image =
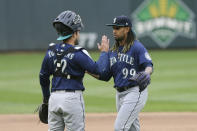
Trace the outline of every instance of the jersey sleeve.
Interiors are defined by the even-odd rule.
[[[112,74],[110,70],[109,54],[109,52],[101,52],[100,56],[97,62],[99,70],[101,71],[99,76],[99,80],[108,81],[111,79],[112,75]]]
[[[151,58],[148,52],[145,48],[145,47],[142,46],[139,50],[138,54],[139,52],[138,56],[139,54],[139,64],[141,69],[146,69],[144,68],[151,66],[149,67],[153,67],[152,59]]]
[[[100,78],[98,79],[104,80],[104,78],[107,79],[103,76],[107,76],[105,74],[110,70],[108,69],[110,65],[109,64],[108,57],[108,53],[106,52],[102,52],[97,62],[96,62],[92,59],[87,51],[83,49],[81,53],[77,55],[77,57],[75,58],[81,67],[83,69],[86,71],[90,72],[92,74],[99,75]]]
[[[49,61],[49,57],[48,52],[47,52],[43,60],[39,76],[40,83],[42,90],[43,96],[45,97],[49,97],[50,95],[50,76],[51,72],[50,74]]]
[[[98,65],[93,60],[90,56],[88,52],[84,49],[80,50],[82,51],[77,52],[76,56],[75,57],[75,62],[85,71],[87,71],[93,74],[97,74],[98,76],[99,72],[98,69]]]

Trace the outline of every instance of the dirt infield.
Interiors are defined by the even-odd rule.
[[[141,131],[197,131],[197,112],[195,113],[190,113],[184,112],[186,113],[141,113],[140,116],[141,127]],[[42,124],[38,122],[38,117],[35,115],[0,115],[0,131],[46,131],[48,130],[47,125]],[[117,114],[113,114],[109,113],[108,114],[104,113],[105,114],[86,114],[86,131],[113,131],[113,126],[116,115]]]

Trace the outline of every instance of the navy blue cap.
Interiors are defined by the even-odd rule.
[[[113,23],[111,24],[106,24],[106,26],[115,26],[128,27],[132,27],[131,21],[127,16],[121,15],[122,16],[118,16],[113,19]]]

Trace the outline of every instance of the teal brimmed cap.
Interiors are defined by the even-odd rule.
[[[132,27],[131,21],[127,16],[121,15],[122,16],[118,16],[113,19],[113,23],[111,24],[106,24],[106,26],[114,26],[127,27]]]
[[[60,36],[56,39],[59,40],[64,40],[69,38],[73,35],[71,33],[70,35],[64,36]]]

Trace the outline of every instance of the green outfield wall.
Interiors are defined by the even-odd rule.
[[[52,26],[53,19],[61,12],[65,10],[72,10],[80,14],[85,27],[81,32],[80,39],[80,45],[90,50],[97,48],[97,44],[100,40],[102,35],[106,34],[110,39],[112,45],[114,43],[111,28],[104,25],[107,23],[111,23],[114,17],[120,15],[128,15],[131,19],[134,27],[132,27],[136,34],[138,39],[148,48],[166,49],[169,48],[197,48],[197,39],[196,35],[197,25],[197,7],[196,9],[197,1],[195,0],[122,0],[74,0],[70,1],[66,0],[0,0],[0,51],[17,50],[45,50],[51,42],[56,42],[57,35]]]

